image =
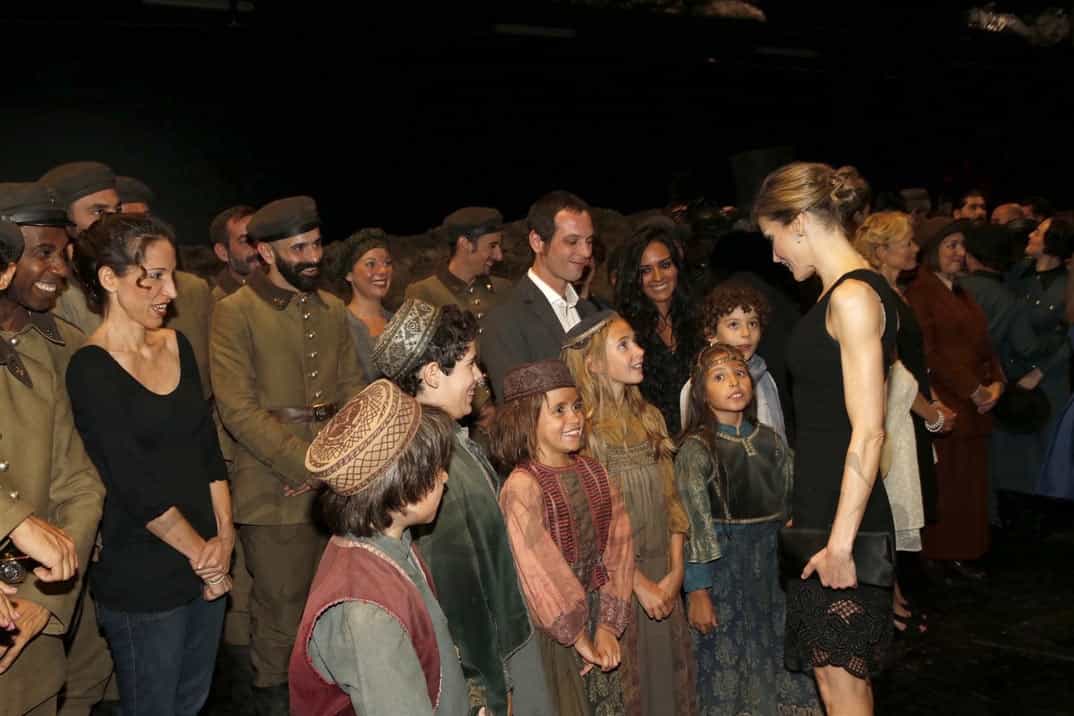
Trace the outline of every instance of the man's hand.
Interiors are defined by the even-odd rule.
[[[21,522],[10,534],[10,538],[18,549],[41,565],[34,569],[34,573],[42,582],[61,582],[71,579],[78,571],[78,560],[73,541],[64,531],[35,516],[31,515]]]
[[[14,596],[17,592],[17,588],[0,582],[0,628],[10,632],[15,629],[18,616],[17,611],[7,597]]]
[[[1017,382],[1018,386],[1026,390],[1033,390],[1039,385],[1043,377],[1042,371],[1038,368],[1034,368]]]
[[[207,601],[213,601],[227,594],[232,588],[232,582],[230,576],[224,575],[212,579],[219,579],[219,581],[211,584],[207,582],[203,585],[203,598]]]
[[[7,647],[0,645],[0,674],[6,672],[12,665],[29,642],[36,638],[48,623],[50,614],[47,609],[31,601],[21,599],[13,602],[18,614],[16,621],[15,628],[12,632],[13,639],[11,645]]]

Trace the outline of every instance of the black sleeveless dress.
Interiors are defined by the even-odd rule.
[[[845,404],[839,343],[828,333],[825,325],[831,294],[829,290],[797,324],[788,343],[788,363],[793,379],[793,393],[798,435],[792,508],[795,527],[830,529],[836,513],[851,428]],[[799,671],[826,666],[839,666],[862,679],[880,670],[885,661],[892,637],[893,615],[892,590],[863,585],[853,589],[834,590],[823,587],[815,576],[805,580],[791,579],[787,585],[787,608],[785,661],[788,668]],[[846,273],[833,285],[832,290],[848,278],[866,283],[879,295],[886,313],[882,339],[885,374],[895,357],[898,297],[880,274],[862,269]],[[892,515],[882,481],[878,478],[869,498],[859,531],[893,531]]]

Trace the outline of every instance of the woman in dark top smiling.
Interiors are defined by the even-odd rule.
[[[617,265],[616,305],[620,314],[634,329],[638,343],[645,351],[644,379],[640,386],[643,396],[660,410],[670,431],[680,427],[679,392],[690,376],[691,362],[700,349],[701,342],[689,296],[681,250],[675,239],[675,228],[670,219],[654,218],[642,224],[621,251]]]
[[[230,589],[229,567],[234,538],[227,475],[210,412],[204,398],[191,345],[183,335],[162,327],[170,303],[176,297],[174,240],[171,229],[153,217],[120,214],[103,217],[79,237],[75,266],[92,308],[103,313],[103,322],[71,360],[66,377],[76,424],[108,490],[103,516],[101,558],[89,574],[101,626],[112,650],[124,714],[196,714],[208,695],[224,614],[224,596]]]

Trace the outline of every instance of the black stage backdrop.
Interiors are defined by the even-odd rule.
[[[389,11],[364,3],[262,2],[236,13],[125,2],[4,4],[0,17],[5,72],[0,95],[0,180],[32,180],[58,162],[94,158],[148,182],[158,194],[157,212],[177,226],[182,243],[205,242],[209,218],[222,207],[307,192],[319,200],[330,239],[366,225],[399,234],[422,232],[459,205],[492,204],[517,219],[536,196],[550,188],[568,188],[596,204],[629,212],[665,204],[673,181],[722,202],[734,203],[736,185],[727,157],[757,147],[788,146],[797,158],[855,164],[878,190],[917,185],[950,194],[969,184],[983,186],[996,201],[1043,193],[1061,207],[1074,206],[1071,184],[1072,49],[1069,40],[1057,48],[1033,48],[1019,38],[984,34],[965,28],[963,7],[933,11],[883,4],[784,3],[766,8],[768,23],[681,17],[651,12],[555,3],[442,3],[430,11],[420,4],[392,3]]]

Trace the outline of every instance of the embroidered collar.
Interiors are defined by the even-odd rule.
[[[274,308],[281,311],[285,310],[293,298],[303,296],[311,296],[324,306],[325,304],[316,290],[306,293],[299,293],[283,289],[273,284],[263,272],[252,273],[247,285],[263,300]]]
[[[717,423],[718,432],[722,435],[737,437],[742,438],[747,437],[753,432],[754,428],[753,424],[744,416],[741,421],[741,425],[737,427],[721,423]]]

